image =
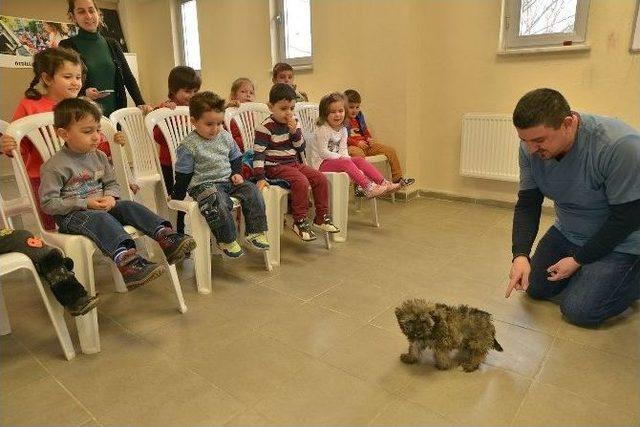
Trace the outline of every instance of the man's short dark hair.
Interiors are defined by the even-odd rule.
[[[567,101],[561,93],[553,89],[545,88],[539,88],[529,92],[522,97],[517,104],[513,113],[513,123],[516,128],[522,129],[526,129],[540,125],[547,126],[557,130],[561,125],[565,118],[571,115],[571,110]]]
[[[351,103],[361,103],[361,96],[356,90],[352,89],[348,89],[344,91],[344,95],[346,96],[348,102]]]
[[[225,100],[214,93],[209,91],[205,91],[194,95],[190,100],[189,107],[190,116],[194,117],[197,120],[206,112],[212,111],[220,113],[224,113]]]
[[[59,102],[54,109],[54,128],[61,128],[68,129],[70,125],[88,116],[92,117],[99,123],[102,115],[101,111],[97,104],[85,98],[69,98]]]
[[[269,95],[269,103],[273,105],[274,104],[282,100],[293,101],[297,99],[296,91],[289,85],[284,83],[277,83],[272,86]]]
[[[175,66],[170,72],[168,78],[168,83],[169,97],[174,96],[180,89],[189,90],[199,90],[201,86],[201,79],[197,71],[190,67],[186,66]]]

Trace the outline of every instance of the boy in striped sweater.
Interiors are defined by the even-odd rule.
[[[308,206],[308,192],[310,187],[314,197],[315,211],[314,226],[323,231],[337,234],[340,230],[334,225],[328,212],[328,181],[322,173],[299,161],[299,156],[303,155],[305,146],[301,129],[293,114],[296,97],[295,90],[287,84],[277,83],[272,88],[269,95],[269,108],[272,114],[256,127],[253,166],[257,185],[260,190],[268,185],[264,177],[272,179],[278,178],[288,181],[291,187],[291,209],[294,220],[293,231],[304,241],[311,241],[317,239],[307,220]]]

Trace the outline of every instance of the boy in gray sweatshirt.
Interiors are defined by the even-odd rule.
[[[105,154],[96,149],[100,136],[100,111],[94,103],[80,98],[62,100],[54,110],[54,126],[59,136],[65,141],[65,145],[41,166],[41,185],[39,191],[42,209],[45,213],[53,215],[60,232],[83,235],[92,240],[103,253],[113,259],[121,273],[127,286],[139,286],[159,277],[165,270],[163,266],[149,261],[137,254],[135,243],[122,226],[130,225],[157,241],[165,254],[168,262],[172,264],[184,258],[186,252],[195,249],[195,241],[190,236],[174,233],[170,223],[136,202],[119,200],[120,188],[116,181],[114,171]]]

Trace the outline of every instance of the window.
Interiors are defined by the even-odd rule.
[[[272,42],[274,45],[274,62],[286,62],[295,67],[308,66],[312,64],[311,14],[310,4],[310,0],[273,0],[275,8],[273,16],[273,21],[275,29]]]
[[[502,48],[506,50],[522,48],[564,46],[585,43],[589,0],[503,0]]]
[[[198,26],[197,9],[196,0],[179,0],[179,10],[182,44],[182,63],[187,66],[191,67],[196,70],[201,70],[200,47],[199,41]]]

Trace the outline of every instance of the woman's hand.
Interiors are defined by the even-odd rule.
[[[123,147],[126,143],[126,137],[123,132],[118,131],[120,132],[116,132],[114,136],[114,142],[119,145]]]
[[[12,157],[11,151],[17,149],[17,143],[14,138],[6,134],[1,137],[1,149],[2,153],[10,157]]]
[[[89,87],[91,88],[87,88],[85,92],[85,96],[94,101],[101,99],[108,95],[109,94],[102,94],[94,87]]]

